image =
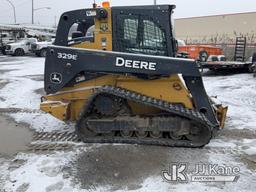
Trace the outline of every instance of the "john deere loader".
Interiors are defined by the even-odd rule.
[[[60,19],[54,45],[48,48],[45,64],[45,90],[47,95],[42,97],[41,109],[59,119],[66,122],[76,122],[76,131],[82,141],[90,143],[119,143],[157,145],[180,147],[202,147],[208,143],[216,131],[223,128],[227,109],[206,94],[201,75],[194,60],[175,58],[177,49],[172,18],[172,14],[175,6],[173,5],[110,7],[105,2],[103,7],[94,6],[93,8],[77,10],[64,13]]]

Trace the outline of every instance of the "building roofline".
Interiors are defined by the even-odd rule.
[[[250,12],[246,12],[236,13],[222,14],[214,15],[200,16],[185,17],[177,18],[176,20],[192,19],[201,18],[211,17],[226,16],[242,15],[247,14],[256,14],[256,11],[252,11]]]

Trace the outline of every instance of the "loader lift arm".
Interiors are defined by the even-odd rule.
[[[219,128],[218,122],[215,116],[210,102],[204,87],[201,75],[196,65],[195,61],[168,57],[143,55],[127,53],[92,50],[77,48],[54,46],[50,46],[48,49],[45,65],[45,90],[47,94],[52,94],[58,92],[64,87],[81,72],[86,72],[106,74],[117,74],[148,75],[166,76],[174,74],[181,74],[185,82],[187,87],[192,95],[196,109],[204,114],[215,128]],[[53,78],[58,79],[56,82]]]

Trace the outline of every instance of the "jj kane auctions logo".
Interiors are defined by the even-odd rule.
[[[228,166],[221,166],[217,164],[197,164],[193,167],[192,168],[192,172],[188,173],[189,164],[187,163],[173,163],[169,165],[169,170],[163,170],[162,172],[162,176],[165,181],[170,182],[190,182],[188,181],[197,182],[234,182],[238,181],[239,177],[240,168],[235,166],[236,167]]]

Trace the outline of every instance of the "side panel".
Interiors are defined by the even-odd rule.
[[[145,95],[170,102],[176,104],[180,104],[190,109],[194,108],[190,95],[187,89],[183,85],[180,80],[180,78],[176,75],[171,76],[171,77],[152,80],[145,80],[132,76],[105,75],[105,76],[94,79],[89,81],[83,82],[71,87],[67,87],[63,89],[58,93],[46,96],[43,98],[47,101],[41,104],[41,109],[56,116],[56,117],[65,121],[76,121],[80,113],[81,109],[93,93],[95,88],[106,85],[116,86]],[[151,114],[160,111],[149,107],[145,107],[144,105],[136,103],[131,103],[131,107],[134,114]],[[67,106],[67,109],[63,108],[63,106]],[[159,89],[155,89],[156,86]]]

